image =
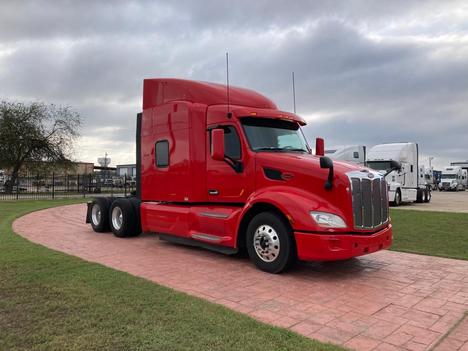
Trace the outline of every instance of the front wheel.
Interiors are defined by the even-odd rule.
[[[247,250],[250,258],[259,269],[270,273],[279,273],[288,269],[296,261],[296,248],[292,231],[288,224],[279,216],[271,212],[264,212],[255,216],[251,221],[247,229]]]
[[[402,202],[401,193],[400,189],[397,189],[395,193],[395,197],[394,200],[393,205],[396,207],[400,206]]]

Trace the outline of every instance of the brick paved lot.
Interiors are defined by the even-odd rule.
[[[272,275],[257,270],[246,258],[230,257],[200,249],[176,245],[160,241],[152,234],[129,239],[117,239],[111,233],[97,234],[84,222],[86,207],[81,204],[49,209],[29,214],[15,221],[13,227],[16,232],[32,241],[48,247],[142,277],[163,285],[218,303],[267,323],[287,328],[309,337],[342,345],[357,350],[430,350],[468,350],[468,317],[459,322],[468,308],[468,261],[464,261],[385,251],[344,262],[301,264],[290,272],[282,275]]]

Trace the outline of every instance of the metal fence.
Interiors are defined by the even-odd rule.
[[[118,195],[126,196],[135,192],[136,188],[136,182],[134,177],[125,176],[104,178],[97,174],[89,175],[59,175],[54,174],[47,176],[35,175],[21,176],[12,184],[10,178],[0,182],[0,200],[33,199],[45,199],[83,197],[99,195],[109,195],[113,196]]]

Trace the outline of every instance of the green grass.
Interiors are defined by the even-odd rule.
[[[397,251],[409,252],[428,255],[468,260],[468,214],[460,213],[436,212],[392,209],[391,214],[393,226],[394,241],[391,249]]]
[[[0,350],[311,350],[342,350],[336,346],[313,341],[283,329],[262,324],[248,317],[225,308],[152,283],[142,279],[70,256],[33,244],[12,232],[11,225],[13,219],[23,214],[37,209],[74,202],[69,200],[0,202]]]

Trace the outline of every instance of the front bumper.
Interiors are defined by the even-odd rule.
[[[392,242],[392,224],[372,234],[360,234],[360,235],[348,233],[340,234],[330,234],[318,233],[294,232],[298,256],[299,260],[312,261],[325,261],[342,260],[375,252],[390,247]]]

